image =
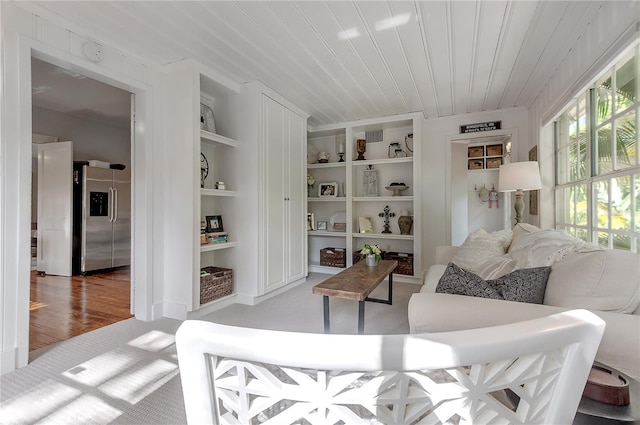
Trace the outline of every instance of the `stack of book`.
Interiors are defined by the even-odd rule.
[[[228,242],[228,236],[226,232],[215,232],[213,233],[207,233],[207,240],[209,244],[221,243],[225,243]]]

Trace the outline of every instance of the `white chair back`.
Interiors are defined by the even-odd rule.
[[[200,321],[185,321],[175,335],[188,424],[335,424],[491,423],[552,424],[571,423],[605,327],[604,321],[584,310],[575,310],[538,319],[495,327],[435,334],[395,335],[346,335],[298,333],[242,328]]]

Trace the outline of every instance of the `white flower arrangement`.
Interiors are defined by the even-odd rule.
[[[378,245],[373,245],[365,244],[363,248],[360,253],[362,259],[368,255],[375,255],[376,262],[381,260],[381,251]]]
[[[309,188],[313,187],[313,186],[315,183],[315,179],[312,175],[308,174],[307,175],[307,184]]]

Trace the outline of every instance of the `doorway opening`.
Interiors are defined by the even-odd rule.
[[[32,244],[31,256],[29,351],[132,317],[131,258],[131,228],[132,210],[131,205],[132,93],[91,78],[75,70],[66,69],[32,56],[31,60],[32,90],[32,208],[31,212]],[[105,176],[103,187],[90,186],[87,182],[95,183],[95,175]],[[91,209],[99,199],[100,209]]]
[[[461,245],[469,234],[481,228],[487,231],[493,231],[509,228],[510,212],[510,197],[498,191],[498,172],[500,165],[510,161],[512,150],[517,144],[517,128],[499,130],[452,136],[448,136],[450,173],[449,178],[449,210],[451,238],[451,245]]]

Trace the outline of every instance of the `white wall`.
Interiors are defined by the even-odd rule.
[[[130,129],[115,126],[99,121],[80,117],[44,108],[33,106],[32,111],[32,124],[33,132],[57,137],[63,141],[73,141],[73,157],[74,161],[88,160],[95,159],[108,162],[125,164],[129,170],[131,163],[131,150]]]
[[[162,245],[162,239],[154,240],[154,226],[158,227],[166,196],[161,183],[154,191],[154,182],[165,178],[167,159],[162,156],[163,134],[159,126],[154,126],[153,116],[161,118],[164,114],[162,102],[154,102],[154,92],[160,85],[159,67],[149,62],[142,62],[117,48],[103,43],[104,61],[97,64],[88,60],[83,54],[82,45],[91,38],[72,30],[55,16],[27,11],[22,6],[37,8],[36,5],[0,1],[1,50],[0,55],[2,86],[0,105],[2,105],[0,144],[0,204],[2,208],[0,214],[0,294],[0,373],[5,373],[27,364],[29,343],[29,317],[31,189],[32,154],[31,55],[36,56],[58,65],[67,65],[85,75],[136,94],[136,122],[134,127],[135,143],[131,152],[133,160],[132,190],[134,194],[132,208],[134,215],[132,225],[134,240],[132,281],[135,288],[134,301],[136,317],[146,321],[161,314],[161,309],[154,312],[153,295],[162,296],[162,276],[159,272],[154,280],[154,267],[162,262],[160,258],[154,258],[154,247]]]
[[[452,240],[452,223],[469,223],[469,210],[460,206],[455,207],[461,196],[464,200],[463,204],[468,205],[468,181],[460,185],[460,180],[455,178],[462,171],[467,178],[466,155],[462,158],[464,165],[450,163],[451,153],[451,141],[473,137],[482,137],[512,133],[512,155],[518,156],[519,150],[526,149],[527,141],[522,139],[523,135],[527,135],[529,130],[529,120],[527,110],[523,108],[516,108],[442,118],[425,120],[422,130],[422,166],[423,180],[422,185],[423,253],[427,268],[433,263],[436,246],[462,242],[459,236]],[[497,120],[502,121],[502,130],[464,135],[459,134],[459,125]],[[500,209],[504,211],[514,207],[501,199]],[[458,193],[450,193],[451,186],[459,188]],[[460,232],[468,235],[467,228]],[[452,176],[452,169],[456,169],[456,174]],[[466,147],[458,151],[466,152]],[[453,184],[450,177],[454,177]]]

